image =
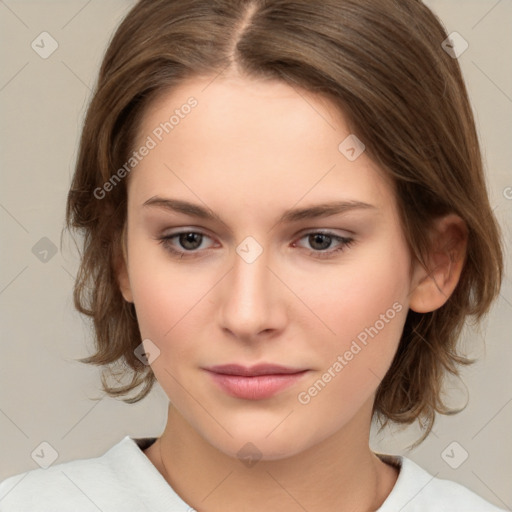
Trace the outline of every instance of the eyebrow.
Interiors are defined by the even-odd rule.
[[[375,206],[364,202],[352,200],[354,201],[336,201],[323,203],[307,207],[290,209],[285,211],[277,222],[277,224],[297,222],[297,221],[320,218],[348,212],[355,210],[365,210],[369,209],[378,210]],[[221,218],[210,209],[182,200],[154,196],[143,203],[142,207],[156,207],[173,212],[181,213],[206,220],[217,221],[223,224],[226,224]]]

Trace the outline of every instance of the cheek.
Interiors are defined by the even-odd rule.
[[[134,231],[133,238],[134,242],[130,248],[129,274],[131,287],[141,334],[144,337],[163,341],[171,337],[182,321],[186,321],[186,316],[199,302],[207,290],[205,279],[198,278],[191,272],[186,272],[186,266],[180,267],[179,262],[171,258],[157,241],[152,240],[140,233]]]
[[[315,402],[315,407],[340,407],[340,413],[347,413],[358,408],[376,389],[387,372],[398,346],[408,309],[407,303],[409,262],[408,253],[403,246],[392,249],[391,244],[383,243],[357,255],[358,259],[347,263],[332,274],[324,294],[318,294],[318,300],[313,307],[321,313],[322,320],[332,331],[315,342],[314,352],[319,356],[319,371],[303,389],[306,394],[300,403]]]
[[[201,299],[206,293],[204,282],[201,287],[196,278],[187,278],[178,272],[171,273],[169,263],[161,267],[167,272],[160,271],[157,265],[153,265],[151,272],[139,273],[134,268],[133,277],[134,300],[136,307],[137,317],[142,339],[149,339],[159,348],[160,354],[150,365],[158,381],[176,406],[185,407],[187,403],[186,393],[183,397],[182,386],[186,379],[182,376],[188,365],[192,364],[197,355],[196,341],[201,339],[201,326],[198,320],[198,316],[201,305]]]
[[[367,328],[376,325],[380,332],[384,332],[382,321],[384,323],[385,329],[388,333],[398,310],[406,310],[407,286],[407,267],[398,265],[392,259],[384,257],[361,268],[359,277],[355,272],[348,275],[342,284],[348,293],[337,302],[341,304],[343,314],[339,316],[350,329],[347,333],[354,337]]]
[[[325,351],[334,350],[342,350],[361,334],[360,339],[364,340],[366,330],[376,325],[379,339],[396,339],[400,334],[405,314],[408,307],[407,298],[409,291],[409,261],[407,251],[402,247],[398,250],[392,248],[390,243],[385,242],[373,245],[360,251],[353,258],[350,254],[346,260],[338,266],[310,275],[303,285],[299,294],[329,330],[323,329],[326,341],[330,340],[325,347]]]
[[[323,418],[323,423],[317,427],[324,433],[334,432],[342,425],[348,423],[372,397],[389,369],[398,346],[407,311],[399,301],[392,301],[393,294],[378,295],[378,290],[375,290],[377,297],[370,300],[362,294],[351,303],[350,308],[338,314],[338,321],[334,326],[337,332],[330,343],[316,346],[322,346],[321,360],[314,375],[299,389],[295,399],[301,409],[301,413],[309,417]]]

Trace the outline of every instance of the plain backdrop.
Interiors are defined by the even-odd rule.
[[[49,442],[59,455],[55,463],[100,455],[126,435],[140,437],[160,435],[166,422],[167,398],[158,383],[148,398],[132,406],[101,395],[98,369],[74,361],[92,352],[92,332],[89,324],[73,309],[72,287],[79,260],[72,241],[65,236],[62,253],[59,248],[67,192],[73,170],[82,121],[103,54],[114,30],[134,1],[110,0],[0,1],[1,53],[0,80],[1,181],[0,198],[1,263],[0,282],[1,341],[0,422],[0,479],[38,467],[30,455],[43,441]],[[416,428],[390,429],[372,439],[372,448],[381,452],[405,454],[433,474],[462,483],[496,505],[512,510],[512,289],[510,277],[510,258],[512,193],[512,2],[508,0],[431,0],[426,2],[441,18],[449,34],[455,30],[470,44],[467,50],[459,57],[473,106],[484,155],[492,205],[503,229],[507,252],[507,273],[500,296],[480,331],[468,328],[460,344],[465,353],[480,360],[461,374],[467,389],[459,382],[450,383],[448,390],[451,405],[462,405],[470,395],[467,409],[455,416],[439,416],[430,437],[413,452],[405,449],[418,435]],[[48,32],[59,47],[45,59],[31,47],[42,32]],[[460,462],[467,457],[456,469],[453,460]]]

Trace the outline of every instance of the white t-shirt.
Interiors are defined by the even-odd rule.
[[[143,438],[137,439],[126,436],[103,455],[95,458],[80,459],[51,466],[46,469],[39,468],[7,478],[0,485],[0,512],[140,512],[144,511],[159,512],[194,512],[193,508],[179,497],[143,452],[157,438]],[[392,491],[378,512],[496,512],[500,510],[460,484],[434,477],[406,457],[378,455],[400,467],[399,476]]]

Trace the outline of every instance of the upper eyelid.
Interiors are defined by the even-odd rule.
[[[216,237],[213,235],[209,235],[209,229],[190,226],[191,227],[177,228],[173,228],[179,230],[163,234],[163,236],[172,236],[181,234],[186,233],[195,233],[212,237]],[[303,236],[312,233],[321,233],[339,236],[344,236],[336,232],[336,228],[315,228],[311,227],[309,228],[305,228],[299,231],[295,236]],[[354,234],[354,232],[348,229],[344,229],[340,231],[342,231],[350,234]]]
[[[369,216],[373,219],[379,212],[379,208],[370,204],[354,200],[314,205],[303,210],[290,210],[277,221],[273,223],[268,231],[273,231],[279,224],[283,229],[293,228],[302,223],[316,223],[320,224],[324,221],[332,222],[332,220],[343,222],[348,219],[352,221],[362,219],[368,220]],[[222,230],[231,237],[235,236],[233,229],[216,214],[208,210],[204,210],[204,214],[196,212],[195,205],[183,201],[159,199],[155,197],[143,203],[144,211],[144,216],[152,219],[153,215],[164,220],[170,219],[172,223],[182,220],[184,224],[188,221],[193,223],[197,222],[218,227],[223,225]],[[167,202],[179,203],[178,207],[166,204]]]

